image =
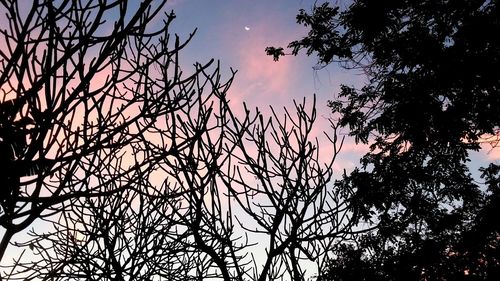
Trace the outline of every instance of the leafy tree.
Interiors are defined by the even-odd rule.
[[[351,235],[352,218],[348,198],[352,193],[334,187],[331,182],[333,160],[325,164],[320,161],[319,142],[311,135],[316,116],[315,103],[296,103],[294,109],[285,109],[282,116],[272,109],[270,117],[248,110],[234,112],[227,97],[235,72],[223,81],[219,63],[195,64],[189,73],[181,62],[181,52],[193,35],[182,41],[169,33],[169,26],[175,16],[172,11],[156,22],[164,7],[165,1],[144,1],[136,8],[126,0],[102,1],[33,1],[32,7],[19,7],[21,1],[2,1],[0,13],[7,14],[8,25],[2,27],[0,86],[4,95],[0,103],[0,147],[5,169],[1,170],[2,191],[0,224],[4,230],[0,252],[0,257],[8,256],[7,246],[21,253],[1,263],[2,277],[26,280],[197,280],[215,278],[226,280],[305,280],[307,273],[304,261],[322,266],[325,255],[337,241]],[[333,133],[329,137],[336,156],[343,142],[336,135],[336,125],[332,123]],[[35,221],[46,227],[30,229],[30,238],[13,238],[15,234],[33,226]]]
[[[437,1],[393,1],[355,0],[346,8],[326,2],[314,7],[311,13],[301,10],[297,16],[297,22],[310,30],[304,38],[290,43],[291,53],[295,55],[305,49],[308,55],[315,53],[321,66],[339,61],[344,67],[363,69],[370,81],[360,89],[343,85],[337,99],[328,103],[333,112],[338,115],[340,125],[348,128],[357,142],[370,143],[370,151],[361,160],[361,166],[338,182],[339,186],[357,191],[352,199],[353,213],[360,222],[370,222],[377,229],[359,237],[353,244],[344,244],[339,246],[324,278],[336,280],[385,280],[418,279],[433,280],[494,279],[499,277],[500,257],[497,249],[500,229],[491,212],[498,212],[498,184],[493,184],[498,177],[498,166],[492,164],[483,174],[488,180],[485,185],[475,182],[467,166],[469,151],[478,150],[482,137],[498,134],[500,126],[500,77],[496,70],[500,65],[500,9],[497,1],[481,0]],[[286,53],[283,48],[270,47],[265,50],[277,60]]]

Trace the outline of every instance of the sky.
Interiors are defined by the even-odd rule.
[[[279,62],[274,62],[271,57],[265,54],[265,48],[269,46],[284,47],[290,42],[306,35],[308,29],[296,23],[296,15],[300,9],[310,10],[316,1],[308,0],[250,0],[174,0],[167,3],[167,10],[173,9],[177,16],[172,25],[172,32],[177,33],[183,39],[197,27],[196,35],[182,54],[184,61],[204,63],[212,58],[220,61],[222,68],[229,78],[230,67],[238,71],[229,93],[229,98],[234,106],[238,109],[244,101],[251,108],[258,107],[265,112],[271,105],[279,111],[284,107],[291,108],[294,100],[301,101],[305,97],[308,103],[311,103],[315,94],[318,114],[316,134],[321,137],[323,130],[328,131],[329,125],[330,110],[327,106],[327,101],[333,98],[338,91],[340,84],[360,85],[365,77],[361,74],[343,70],[332,65],[318,71],[312,68],[317,64],[314,56],[309,57],[304,54],[297,56],[288,56],[281,58]],[[342,152],[343,156],[334,166],[339,171],[350,170],[357,164],[360,156],[366,151],[366,147],[353,145],[352,141],[347,141]],[[332,149],[331,145],[325,143],[322,148],[325,163],[330,160]]]
[[[188,46],[188,50],[184,53],[184,57],[195,58],[201,62],[206,61],[211,58],[220,59],[223,70],[233,68],[238,70],[235,84],[232,90],[234,99],[244,100],[253,105],[259,105],[262,100],[275,105],[293,98],[300,98],[304,95],[312,95],[313,89],[312,60],[304,57],[292,58],[286,58],[277,63],[265,54],[264,50],[266,46],[285,46],[289,42],[304,34],[305,30],[295,23],[295,15],[299,8],[307,6],[306,1],[291,0],[285,1],[224,1],[220,0],[208,1],[178,0],[173,2],[172,7],[178,16],[173,25],[174,31],[185,35],[197,27],[198,31],[193,41]]]
[[[296,23],[295,17],[300,9],[310,10],[316,1],[309,0],[172,0],[167,3],[167,10],[173,9],[177,17],[173,23],[172,30],[184,38],[196,28],[198,28],[195,36],[183,54],[185,60],[193,62],[205,62],[212,58],[220,60],[222,69],[229,75],[229,68],[238,70],[234,83],[229,92],[229,97],[236,108],[244,101],[251,108],[257,106],[264,110],[271,106],[280,109],[285,106],[289,108],[293,105],[293,100],[302,100],[305,96],[310,102],[316,93],[318,114],[317,127],[318,136],[324,130],[328,131],[329,126],[327,118],[331,117],[327,101],[333,99],[341,84],[361,86],[365,78],[361,73],[341,69],[333,64],[318,71],[312,68],[317,64],[314,56],[308,57],[304,52],[296,56],[286,56],[276,63],[264,51],[267,46],[285,47],[289,42],[300,38],[307,33],[307,29]],[[351,139],[347,139],[335,166],[338,173],[344,169],[350,170],[359,163],[359,157],[367,151],[367,147],[355,144]],[[500,161],[500,148],[491,149],[491,145],[486,143],[480,152],[471,154],[471,166],[478,167],[489,161]],[[327,162],[329,154],[324,153]]]

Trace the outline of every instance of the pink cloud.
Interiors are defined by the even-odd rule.
[[[481,144],[481,154],[483,154],[485,158],[491,161],[496,161],[500,160],[500,146],[496,143],[488,144],[490,143],[485,143]]]
[[[496,134],[497,135],[485,134],[479,138],[480,150],[474,153],[473,154],[477,155],[479,160],[484,161],[496,161],[500,160],[500,135]]]
[[[250,30],[245,30],[246,25],[234,26],[236,30],[223,36],[224,45],[231,46],[231,50],[235,58],[234,66],[238,71],[235,82],[230,90],[231,94],[231,99],[238,102],[245,101],[253,105],[282,104],[289,102],[291,94],[300,69],[303,66],[299,66],[297,60],[291,57],[284,57],[278,62],[274,62],[271,57],[265,54],[265,48],[272,45],[279,46],[285,46],[293,39],[289,33],[286,36],[275,27],[278,23],[269,20],[255,25],[250,26]]]
[[[251,35],[242,42],[239,43],[243,45],[239,47],[240,62],[242,65],[241,74],[243,82],[252,87],[265,92],[267,94],[275,94],[280,95],[285,94],[289,84],[293,80],[291,68],[291,64],[289,59],[285,58],[279,62],[275,62],[268,56],[264,55],[264,49],[268,43],[263,36],[255,35]]]

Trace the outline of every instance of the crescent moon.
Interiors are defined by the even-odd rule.
[[[246,26],[243,28],[247,31],[251,30],[250,29],[250,27]]]

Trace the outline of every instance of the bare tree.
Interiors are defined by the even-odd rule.
[[[213,278],[227,280],[304,280],[307,275],[303,260],[316,264],[319,269],[331,244],[350,234],[350,216],[346,211],[348,204],[343,190],[333,189],[331,163],[322,165],[319,160],[319,146],[310,136],[315,117],[314,107],[308,114],[305,104],[296,104],[296,117],[286,109],[284,118],[273,117],[266,121],[261,113],[251,114],[248,110],[242,118],[237,118],[228,106],[225,96],[228,84],[204,93],[206,83],[196,87],[196,94],[184,109],[171,115],[157,131],[167,140],[160,149],[147,148],[147,152],[153,158],[169,150],[173,152],[162,159],[156,169],[146,169],[142,182],[135,182],[133,189],[94,199],[78,198],[55,220],[53,233],[32,233],[34,239],[19,245],[39,257],[39,261],[19,262],[11,277],[26,280],[162,280],[197,280]],[[217,72],[204,78],[211,83],[219,76]],[[332,139],[334,155],[338,153],[337,141]],[[181,147],[176,141],[194,140]],[[161,184],[154,184],[155,179],[161,178]]]
[[[166,14],[164,23],[154,31],[148,25],[162,10],[165,2],[144,1],[132,14],[126,0],[111,1],[70,1],[34,3],[29,11],[21,11],[16,1],[1,3],[10,23],[2,32],[6,45],[1,49],[2,69],[0,79],[4,96],[0,105],[2,161],[6,161],[9,168],[1,173],[3,186],[1,226],[5,229],[0,256],[4,255],[9,242],[24,252],[12,262],[3,262],[2,274],[13,280],[199,280],[212,278],[227,280],[304,280],[307,275],[305,262],[321,264],[331,244],[350,235],[349,190],[334,189],[332,166],[343,142],[336,137],[336,125],[332,124],[331,151],[319,150],[319,143],[312,134],[316,113],[315,104],[296,103],[293,110],[285,109],[283,118],[273,109],[269,118],[260,112],[233,112],[228,94],[235,72],[224,81],[218,64],[195,64],[191,73],[186,75],[181,68],[179,54],[192,35],[183,42],[176,36],[172,41],[168,28],[175,14]],[[46,229],[33,229],[28,241],[12,241],[12,236],[31,225],[37,219],[51,226]],[[319,153],[328,153],[332,161],[322,164]]]
[[[252,257],[253,270],[246,275],[253,280],[304,280],[307,266],[303,268],[303,260],[321,265],[326,253],[333,243],[351,234],[351,218],[348,209],[350,192],[333,187],[332,177],[333,173],[332,166],[342,146],[343,139],[337,139],[336,125],[332,123],[332,138],[328,138],[332,147],[330,151],[320,149],[318,139],[312,136],[313,126],[316,119],[315,101],[309,110],[304,99],[303,103],[296,103],[292,111],[284,108],[284,115],[281,119],[272,107],[272,117],[266,120],[262,114],[258,114],[255,122],[248,126],[236,121],[234,135],[243,136],[232,140],[236,147],[232,154],[234,165],[229,165],[226,171],[221,177],[225,184],[231,197],[235,199],[239,208],[238,215],[233,214],[240,228],[245,232],[245,236],[258,235],[262,236],[264,243],[258,243],[264,250],[261,266],[257,266],[256,257]],[[329,155],[330,159],[328,163],[321,163],[321,153]],[[256,181],[248,181],[252,177]],[[308,274],[314,273],[312,268]]]
[[[117,155],[133,153],[136,148],[148,145],[144,135],[162,116],[182,105],[185,97],[175,95],[176,90],[189,88],[196,76],[205,66],[198,67],[193,73],[182,78],[179,72],[178,53],[192,37],[181,43],[178,37],[172,39],[167,31],[174,14],[166,14],[161,25],[155,24],[157,30],[151,30],[150,23],[160,14],[166,1],[144,1],[133,11],[126,0],[111,1],[33,1],[31,7],[21,7],[19,1],[1,1],[0,12],[7,22],[2,24],[0,56],[0,85],[2,94],[0,102],[0,155],[3,166],[1,170],[0,225],[4,229],[0,247],[0,258],[4,256],[7,247],[13,236],[33,223],[36,219],[62,211],[69,201],[81,197],[91,198],[123,191],[142,177],[141,171],[153,164],[153,158],[126,166]],[[153,69],[153,63],[167,65],[172,74],[167,87],[155,88],[157,76],[168,75]]]

